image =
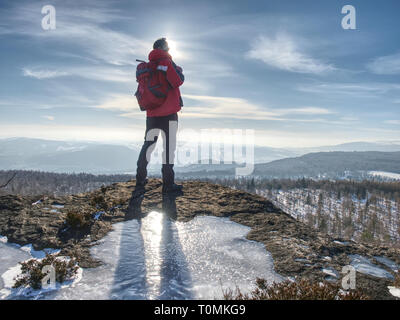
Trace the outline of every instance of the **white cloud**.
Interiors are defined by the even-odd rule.
[[[320,74],[329,71],[336,70],[333,66],[319,61],[301,52],[293,39],[285,34],[278,34],[275,39],[262,36],[258,37],[252,44],[252,49],[246,53],[246,57],[260,60],[272,67],[283,70],[300,73],[305,73]]]
[[[283,116],[295,114],[300,115],[324,115],[333,114],[333,112],[325,108],[315,107],[310,106],[295,108],[278,109],[267,108],[253,103],[241,98],[231,97],[203,96],[183,94],[184,97],[198,102],[191,106],[189,102],[184,113],[185,117],[196,118],[224,118],[239,119],[262,120],[289,121],[314,121],[318,122],[327,120],[321,119],[293,119],[283,118]]]
[[[288,109],[284,109],[280,110],[283,111],[286,113],[305,114],[311,115],[315,114],[322,115],[330,114],[334,114],[335,112],[325,108],[315,107],[300,107],[302,108]]]
[[[45,115],[41,117],[51,121],[55,120],[55,117],[50,115]]]
[[[379,57],[375,59],[370,63],[366,66],[372,72],[376,74],[383,74],[381,75],[388,74],[386,75],[395,74],[400,74],[400,52],[395,54],[386,56]]]
[[[385,121],[384,122],[384,123],[389,124],[396,125],[400,125],[400,120],[387,120]]]
[[[23,75],[28,77],[32,77],[40,80],[47,79],[62,77],[67,76],[80,77],[100,81],[123,82],[134,82],[135,80],[134,69],[132,68],[128,70],[116,67],[98,66],[90,66],[86,67],[64,67],[63,71],[55,69],[53,70],[47,69],[43,67],[37,67],[31,68],[27,67],[23,68]]]
[[[390,91],[395,90],[400,90],[400,85],[392,83],[376,83],[370,82],[372,83],[322,83],[306,85],[299,85],[296,89],[303,92],[314,93],[327,94],[344,95],[348,95],[362,97],[376,97],[380,95],[385,94]]]
[[[147,41],[142,40],[123,32],[115,31],[105,26],[105,24],[114,21],[133,18],[125,13],[113,9],[108,3],[92,2],[90,5],[84,4],[72,8],[67,6],[62,1],[54,5],[57,10],[57,26],[56,30],[49,32],[44,32],[36,22],[43,17],[40,14],[41,5],[37,3],[24,4],[15,8],[9,12],[10,26],[8,33],[13,34],[21,34],[27,36],[38,38],[42,41],[48,41],[52,44],[61,43],[65,48],[67,44],[74,46],[75,53],[80,50],[84,59],[92,58],[98,62],[106,63],[119,66],[128,65],[136,65],[135,58],[146,57],[151,44]]]
[[[196,118],[230,118],[243,119],[266,120],[275,120],[278,115],[276,112],[265,110],[259,106],[241,98],[227,97],[205,96],[182,94],[183,97],[199,102],[192,106],[188,103],[184,113],[185,117]]]
[[[47,70],[49,69],[34,70],[27,68],[23,68],[23,75],[27,77],[32,77],[40,80],[42,79],[46,79],[60,77],[69,75],[69,73],[57,70]]]
[[[0,126],[0,138],[22,137],[37,138],[51,140],[56,140],[93,141],[97,141],[114,143],[138,141],[143,139],[144,126],[110,126],[88,125],[65,125],[50,123],[45,125],[33,124],[5,124]]]
[[[325,108],[315,107],[305,107],[281,109],[273,109],[259,106],[245,99],[233,97],[226,97],[199,95],[182,94],[184,99],[189,99],[194,102],[186,101],[183,116],[186,118],[222,119],[255,120],[297,121],[321,122],[328,121],[324,119],[292,119],[282,117],[285,115],[304,115],[308,116],[317,115],[326,115],[335,113]],[[127,95],[114,94],[107,97],[104,102],[93,106],[95,108],[117,112],[121,117],[135,118],[139,118],[142,113],[139,108],[135,97]]]
[[[135,96],[123,95],[115,95],[110,96],[102,103],[93,107],[100,109],[112,111],[117,112],[124,112],[120,115],[129,117],[133,116],[135,117],[139,116],[142,112],[140,110]]]

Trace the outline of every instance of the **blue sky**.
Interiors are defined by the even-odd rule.
[[[20,136],[64,140],[88,140],[124,143],[142,140],[145,114],[140,112],[134,97],[136,58],[145,59],[155,39],[165,35],[169,41],[174,61],[183,67],[186,79],[181,89],[185,105],[180,115],[180,128],[197,130],[216,128],[256,130],[256,144],[277,147],[294,147],[328,145],[354,141],[400,140],[400,94],[399,1],[307,1],[233,1],[61,1],[48,0],[44,1],[0,1],[0,138]],[[357,30],[345,30],[341,27],[342,7],[350,3],[356,8]],[[42,30],[42,6],[52,4],[56,10],[56,30]],[[182,138],[196,137],[188,131]]]

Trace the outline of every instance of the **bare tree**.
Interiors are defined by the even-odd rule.
[[[4,184],[2,185],[0,185],[0,188],[4,188],[14,179],[17,174],[17,172],[14,172],[13,176]]]

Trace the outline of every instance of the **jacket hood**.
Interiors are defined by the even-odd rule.
[[[172,59],[171,55],[167,52],[163,50],[159,49],[153,49],[149,54],[148,59],[149,57],[149,61],[161,59],[163,58],[168,59]]]

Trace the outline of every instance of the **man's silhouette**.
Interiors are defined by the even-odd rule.
[[[169,88],[165,102],[160,106],[154,109],[147,110],[145,140],[139,155],[137,163],[136,185],[135,194],[139,195],[144,193],[147,174],[147,166],[150,159],[150,154],[154,149],[160,132],[162,133],[164,142],[163,147],[163,159],[162,170],[163,186],[162,191],[164,194],[169,193],[178,193],[182,191],[182,186],[175,184],[173,167],[174,163],[174,157],[176,146],[176,136],[178,117],[177,113],[183,104],[179,88],[184,82],[184,76],[181,68],[174,63],[170,54],[168,53],[169,49],[168,44],[165,38],[159,38],[153,45],[153,49],[149,55],[149,60],[157,62],[157,69],[165,75],[163,78]]]

